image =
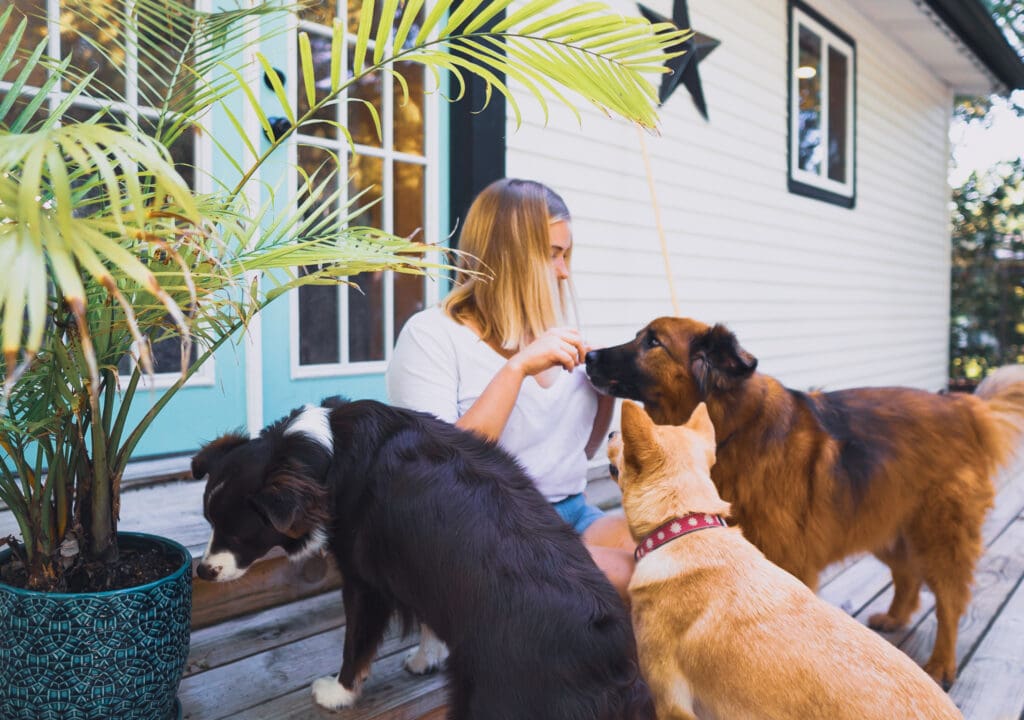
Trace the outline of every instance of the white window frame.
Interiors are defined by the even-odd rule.
[[[439,111],[440,92],[425,85],[424,102],[424,152],[423,156],[394,151],[394,77],[385,71],[381,91],[381,127],[383,135],[381,147],[354,144],[357,153],[382,159],[381,214],[385,232],[394,232],[393,160],[423,165],[425,187],[423,241],[429,244],[438,244],[440,221],[439,173],[440,155]],[[291,379],[334,377],[384,373],[391,358],[395,341],[393,272],[386,271],[383,278],[384,360],[349,362],[348,287],[339,284],[339,363],[300,364],[299,319],[299,295],[297,289],[289,293],[289,339]],[[297,34],[302,31],[330,35],[331,29],[293,17],[291,30],[287,35],[288,68],[286,76],[297,80],[288,84],[293,105],[295,105],[299,73],[297,65]],[[333,150],[339,157],[342,201],[347,200],[348,146],[344,136],[331,141],[302,134],[302,144]],[[289,201],[294,202],[297,197],[297,180],[298,146],[293,138],[287,145]],[[425,307],[436,304],[440,298],[439,282],[425,279]],[[346,25],[345,38],[349,47],[354,46],[355,38]],[[342,77],[348,68],[348,52],[342,55]],[[346,112],[347,104],[344,95],[338,104],[340,114]],[[372,53],[375,41],[371,38],[366,52]],[[338,0],[338,7],[347,8],[347,0]],[[432,74],[425,71],[425,83],[431,82]],[[428,0],[423,11],[428,13],[433,3]]]
[[[127,103],[111,103],[101,102],[88,95],[80,96],[72,106],[93,109],[105,108],[135,120],[147,113],[139,107],[137,92],[137,62],[133,55],[126,59],[127,73],[125,92]],[[204,126],[205,132],[199,133],[195,139],[196,163],[195,183],[197,192],[208,193],[213,190],[210,174],[213,152],[209,129]],[[62,57],[59,16],[61,12],[61,0],[47,0],[45,4],[47,19],[48,54],[56,59]],[[144,373],[139,386],[148,389],[161,389],[169,387],[180,378],[180,371],[149,374]],[[185,387],[212,386],[215,382],[214,358],[210,357],[185,384]],[[57,86],[48,93],[46,105],[52,113],[68,95]],[[198,9],[209,10],[210,0],[196,0],[195,5]],[[9,91],[11,83],[0,83],[0,90]],[[119,383],[126,384],[131,377],[119,375]],[[26,96],[39,89],[26,88],[22,91]],[[133,342],[132,353],[137,350]],[[133,354],[132,365],[134,369],[135,363]]]
[[[789,192],[815,198],[852,208],[855,200],[856,160],[855,150],[856,50],[854,42],[837,28],[798,0],[790,0],[790,44],[788,64],[789,91],[788,138]],[[802,26],[821,38],[821,56],[819,60],[820,92],[822,107],[820,126],[825,149],[821,175],[801,169],[799,164],[799,79],[796,72],[799,61],[799,34]],[[829,177],[828,131],[829,125],[829,49],[844,55],[847,59],[848,75],[845,97],[846,113],[845,137],[846,165],[844,182],[838,182]]]

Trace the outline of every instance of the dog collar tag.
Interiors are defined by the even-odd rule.
[[[638,561],[651,551],[672,540],[694,531],[717,527],[727,527],[726,521],[719,516],[702,513],[691,513],[682,517],[673,519],[663,524],[650,533],[637,547],[635,551],[635,557]]]

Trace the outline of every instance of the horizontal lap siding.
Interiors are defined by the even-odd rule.
[[[645,134],[682,314],[729,325],[765,371],[796,388],[903,384],[935,390],[945,384],[948,334],[949,251],[947,165],[951,92],[884,32],[839,0],[817,0],[810,5],[854,39],[857,49],[857,206],[851,210],[787,193],[786,118],[787,5],[782,0],[689,0],[691,19],[697,29],[723,42],[699,67],[711,122],[699,117],[685,87],[680,86],[661,112],[660,135]],[[574,274],[585,332],[594,345],[622,342],[652,317],[673,312],[638,134],[632,126],[582,107],[582,125],[564,108],[552,105],[547,127],[535,103],[523,99],[524,124],[517,130],[509,111],[508,174],[547,181],[566,197],[575,218]],[[670,2],[650,2],[657,11],[670,15]],[[623,13],[636,13],[631,3],[615,3]]]

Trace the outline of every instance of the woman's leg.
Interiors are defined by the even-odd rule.
[[[634,553],[635,545],[624,517],[616,514],[606,514],[590,524],[582,534],[582,540],[599,568],[603,571],[628,607],[629,603],[628,587],[635,565]]]

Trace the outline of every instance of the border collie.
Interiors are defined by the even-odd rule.
[[[221,581],[240,577],[254,561],[278,545],[294,558],[326,547],[334,557],[342,575],[346,625],[340,674],[317,679],[311,688],[317,704],[333,710],[354,704],[390,617],[397,612],[408,628],[414,618],[426,623],[449,648],[449,719],[603,720],[654,717],[650,693],[638,673],[635,642],[626,609],[575,533],[559,517],[515,460],[495,445],[428,415],[367,400],[348,402],[331,397],[319,407],[305,406],[262,431],[256,439],[228,434],[204,446],[191,462],[194,477],[208,476],[203,510],[214,531],[197,571],[202,579]]]

